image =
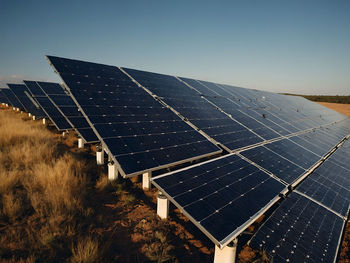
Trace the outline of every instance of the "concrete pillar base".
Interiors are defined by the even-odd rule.
[[[237,240],[236,238],[233,242],[222,249],[220,249],[217,245],[215,246],[214,263],[235,263],[236,253],[237,244]]]
[[[30,113],[28,113],[28,117],[31,117],[33,115]]]
[[[164,196],[161,192],[158,194],[157,201],[157,215],[162,219],[167,219],[169,214],[169,201],[165,195]]]
[[[66,134],[65,130],[63,133],[62,131],[62,135],[64,138]]]
[[[118,172],[116,164],[113,162],[109,162],[108,165],[108,179],[111,181],[113,181],[117,179],[118,177]]]
[[[18,108],[16,108],[16,111],[19,112],[21,110]]]
[[[145,190],[149,190],[151,188],[151,184],[150,180],[151,176],[151,172],[146,172],[148,173],[143,173],[142,180],[142,188]]]
[[[33,114],[32,119],[35,120],[36,120],[36,118]]]
[[[78,141],[78,148],[80,149],[84,148],[84,140],[81,138],[79,138]]]
[[[42,121],[43,125],[46,125],[46,118],[43,118]]]
[[[104,151],[100,150],[101,151],[97,151],[96,154],[96,159],[97,165],[103,165],[104,163]]]

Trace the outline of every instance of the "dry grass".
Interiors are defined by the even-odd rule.
[[[98,262],[100,257],[99,252],[99,245],[98,241],[90,237],[86,237],[78,241],[76,245],[72,247],[72,255],[71,262],[74,263],[91,263]]]
[[[67,261],[72,255],[72,262],[92,262],[96,260],[98,241],[89,237],[81,237],[82,229],[87,228],[84,219],[91,215],[93,209],[86,205],[86,197],[89,182],[86,175],[89,167],[83,160],[68,152],[62,154],[58,149],[58,141],[55,135],[38,122],[26,122],[10,111],[0,111],[0,257],[1,261],[7,262],[62,261]]]

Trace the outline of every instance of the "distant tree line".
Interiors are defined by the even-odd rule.
[[[319,102],[339,103],[344,104],[350,104],[350,96],[341,96],[335,95],[337,96],[318,95],[303,95],[293,94],[283,93],[286,95],[301,96],[309,100]]]

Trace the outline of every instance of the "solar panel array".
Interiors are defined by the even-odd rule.
[[[348,216],[350,205],[350,167],[348,159],[350,155],[350,141],[348,140],[318,167],[313,173],[309,175],[281,205],[254,236],[251,243],[254,248],[264,249],[269,254],[274,257],[274,262],[333,262],[336,257],[343,228]]]
[[[273,257],[273,262],[334,262],[335,260],[341,236],[345,221],[340,217],[306,197],[293,191],[281,204],[281,205],[257,233],[251,242],[251,246],[265,251]]]
[[[24,81],[25,84],[30,91],[31,94],[35,100],[36,100],[47,116],[59,131],[72,129],[72,127],[65,117],[57,108],[47,96],[41,88],[38,82],[32,81]],[[53,87],[57,89],[57,86]],[[52,84],[56,85],[56,83]],[[62,87],[61,90],[63,90]]]
[[[7,104],[11,104],[4,93],[1,91],[4,89],[0,89],[0,102],[3,103]]]
[[[117,67],[79,61],[53,57],[48,57],[55,69],[61,76],[75,101],[105,147],[118,165],[121,172],[124,176],[133,176],[148,171],[215,154],[220,153],[221,149],[217,147],[143,89],[137,85]]]
[[[44,93],[66,119],[68,122],[77,132],[84,141],[88,143],[98,142],[98,139],[94,132],[85,118],[79,110],[77,106],[71,97],[71,96],[66,93],[62,87],[58,83],[44,82],[36,82],[40,87]]]
[[[3,94],[4,94],[11,105],[12,107],[17,108],[24,110],[24,107],[14,94],[11,89],[7,88],[8,89],[2,89]]]
[[[35,105],[30,96],[28,88],[23,84],[7,84],[12,91],[16,97],[21,103],[23,106],[23,110],[34,115],[38,118],[42,118],[46,116],[42,109],[36,105]]]
[[[252,243],[262,245],[279,259],[295,261],[303,256],[311,261],[334,259],[349,206],[349,196],[344,173],[349,166],[338,151],[346,149],[345,145],[324,161],[330,153],[350,132],[350,121],[345,116],[299,97],[288,96],[191,79],[48,56],[49,60],[63,80],[78,107],[113,158],[124,176],[130,176],[217,154],[222,151],[215,144],[232,153],[190,167],[153,178],[153,183],[201,229],[218,246],[223,247],[231,241],[259,216],[280,199],[281,194],[287,194],[297,186],[255,236]],[[306,233],[308,237],[316,239],[306,253],[303,249],[305,245],[286,247],[280,245],[277,250],[275,239],[284,237],[287,245],[296,238],[299,242]],[[268,248],[263,229],[269,221],[275,223],[277,219],[282,222],[286,220],[284,227],[278,230],[270,228],[272,233],[278,232]],[[288,236],[294,226],[291,221],[305,228],[297,228],[295,236]],[[324,232],[331,222],[331,232]],[[321,248],[327,251],[318,256]],[[313,169],[322,163],[313,174]]]

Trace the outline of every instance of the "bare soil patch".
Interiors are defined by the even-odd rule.
[[[334,110],[347,116],[350,116],[350,104],[331,103],[325,102],[317,102],[321,105]]]

